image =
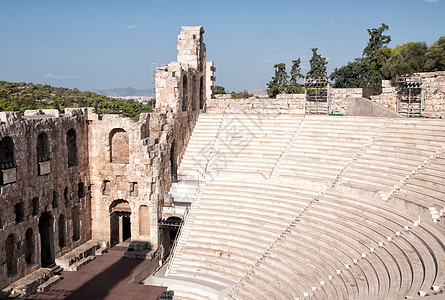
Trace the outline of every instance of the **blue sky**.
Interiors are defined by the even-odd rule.
[[[317,0],[307,1],[287,0],[259,1],[247,0],[201,0],[114,1],[84,0],[0,0],[0,80],[42,83],[86,90],[122,87],[151,88],[151,63],[165,64],[176,60],[176,42],[181,26],[202,25],[206,31],[204,37],[207,48],[207,59],[215,61],[217,84],[236,91],[264,88],[273,74],[273,65],[284,61],[289,69],[292,59],[301,58],[304,74],[308,70],[311,48],[317,47],[320,54],[328,58],[328,72],[360,56],[368,40],[367,28],[379,27],[382,22],[390,26],[388,33],[392,36],[391,48],[409,41],[425,41],[429,46],[445,33],[445,0],[413,0],[337,1]]]

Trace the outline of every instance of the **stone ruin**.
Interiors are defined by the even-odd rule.
[[[406,202],[404,187],[410,185],[413,177],[442,162],[444,146],[433,143],[435,154],[429,157],[420,155],[413,171],[389,178],[386,192],[373,188],[365,195],[359,178],[365,173],[376,186],[378,176],[356,163],[372,148],[389,143],[393,131],[421,127],[414,121],[398,121],[399,116],[395,111],[397,91],[385,81],[382,94],[370,96],[364,89],[329,89],[330,105],[329,114],[369,117],[360,119],[345,117],[341,127],[329,116],[305,116],[305,95],[278,95],[276,99],[231,99],[229,95],[212,96],[215,66],[207,61],[202,27],[183,27],[178,38],[177,61],[156,69],[156,109],[150,114],[141,114],[138,122],[115,115],[99,115],[91,108],[71,108],[61,114],[56,110],[27,110],[23,116],[10,112],[0,112],[0,270],[0,287],[26,296],[40,289],[60,265],[66,270],[76,270],[117,243],[131,238],[128,257],[147,258],[160,263],[170,255],[175,237],[188,210],[180,206],[180,193],[197,190],[189,183],[221,174],[222,181],[209,182],[209,188],[226,188],[230,197],[236,197],[238,187],[263,193],[264,201],[289,192],[285,184],[297,186],[291,177],[300,171],[301,191],[309,186],[326,189],[330,187],[330,194],[309,195],[307,205],[290,225],[271,209],[271,219],[283,223],[283,235],[291,235],[300,217],[321,206],[318,202],[330,197],[344,206],[337,193],[350,193],[350,197],[365,196],[419,215],[434,227],[444,215],[442,207],[428,207]],[[323,181],[299,164],[293,165],[292,150],[298,158],[306,146],[299,148],[297,144],[327,146],[325,139],[338,143],[336,154],[340,153],[342,138],[337,129],[351,135],[343,143],[357,143],[334,159],[350,161],[344,166],[338,162],[338,170],[330,167]],[[428,100],[424,116],[443,117],[444,98],[443,73],[422,74]],[[249,288],[252,296],[257,288],[248,275],[236,283],[221,280],[221,295],[227,295],[236,299]],[[214,158],[222,154],[225,146],[229,152],[224,162],[235,171],[234,184],[224,177],[224,171]],[[269,158],[259,163],[249,158],[250,152],[244,153],[243,140],[255,141],[257,154]],[[263,128],[267,123],[281,136],[271,145],[283,152],[271,153],[266,146],[271,140]],[[232,248],[227,253],[207,246],[211,260],[215,255],[230,262]],[[200,118],[201,125],[187,155],[185,151],[200,114],[207,113]],[[417,228],[421,222],[414,221],[405,231],[386,238],[391,241]],[[350,267],[360,263],[359,257],[337,271],[337,275],[347,273]],[[172,262],[171,273],[181,275],[181,259]],[[329,137],[313,135],[312,126],[318,132],[334,130]],[[325,281],[319,281],[319,286],[303,295],[324,289]],[[422,125],[426,128],[443,126],[433,121]],[[247,167],[259,173],[243,177]],[[315,162],[316,169],[324,167],[323,160]],[[360,257],[372,256],[374,247]],[[380,207],[368,209],[378,216]],[[247,135],[235,134],[235,126]],[[443,288],[433,285],[434,294]],[[201,140],[214,133],[210,141]],[[193,199],[185,199],[184,203],[189,205]],[[181,172],[177,171],[185,156]],[[412,293],[428,293],[421,289]],[[178,249],[185,251],[184,242]],[[251,257],[245,257],[247,267]],[[296,217],[289,213],[289,221]],[[361,136],[353,136],[356,130]]]
[[[62,115],[56,110],[40,110],[28,111],[22,116],[18,113],[0,112],[0,187],[1,191],[0,226],[0,288],[4,288],[22,278],[45,267],[50,273],[55,264],[68,269],[76,269],[85,263],[86,258],[129,238],[135,242],[130,250],[142,250],[138,257],[150,258],[159,249],[169,249],[169,239],[163,239],[157,222],[163,218],[162,213],[164,198],[176,176],[176,170],[198,116],[205,108],[207,99],[211,97],[213,81],[213,62],[206,62],[206,49],[203,40],[203,27],[182,27],[178,40],[178,60],[166,66],[158,68],[156,77],[157,103],[153,113],[141,114],[138,122],[115,115],[98,115],[93,108],[67,108]],[[34,285],[31,292],[37,291]]]

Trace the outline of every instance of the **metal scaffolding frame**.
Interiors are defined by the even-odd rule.
[[[329,84],[326,78],[305,78],[305,113],[308,114],[329,114],[330,109],[329,88]]]
[[[421,117],[425,109],[425,93],[421,77],[419,76],[400,76],[396,78],[397,90],[397,113],[404,115],[408,117]]]

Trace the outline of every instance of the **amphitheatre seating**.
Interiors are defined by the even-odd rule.
[[[445,159],[442,155],[431,160],[430,163],[425,166],[407,180],[405,185],[401,186],[399,190],[395,192],[391,200],[393,202],[397,205],[398,204],[414,214],[419,214],[422,219],[426,220],[430,219],[434,222],[438,222],[445,211]]]
[[[336,178],[339,173],[361,150],[370,141],[377,131],[384,123],[386,119],[374,118],[360,118],[360,122],[357,122],[357,117],[344,117],[340,118],[334,117],[329,118],[317,116],[306,116],[292,144],[280,160],[275,169],[273,174],[277,176],[290,177],[297,181],[305,180],[314,181],[323,181],[327,183],[332,183]]]
[[[387,197],[396,187],[400,186],[401,182],[411,175],[413,171],[417,171],[418,167],[425,163],[440,152],[445,144],[445,123],[437,120],[399,119],[390,119],[381,130],[380,134],[375,137],[373,143],[367,148],[359,154],[352,166],[341,175],[338,185],[342,190],[347,190],[351,188],[364,192],[369,191],[371,196],[377,192],[384,192]]]
[[[303,116],[281,115],[229,115],[210,114],[201,115],[189,143],[179,168],[178,174],[192,174],[197,172],[202,175],[210,171],[227,170],[235,172],[243,172],[258,173],[266,177],[271,173],[274,166],[296,130],[302,121]]]
[[[251,266],[280,235],[285,228],[289,225],[298,213],[302,212],[315,195],[316,191],[304,190],[298,190],[285,186],[255,182],[222,179],[207,182],[200,195],[200,200],[195,203],[189,215],[177,253],[173,259],[170,275],[185,277],[189,274],[203,274],[222,278],[223,282],[229,281],[236,283]]]
[[[175,281],[170,287],[180,299],[221,299],[225,294],[227,299],[398,299],[441,293],[445,281],[445,235],[443,229],[423,217],[419,220],[418,208],[433,214],[445,212],[444,191],[445,159],[443,153],[445,142],[445,122],[436,120],[276,115],[237,115],[205,114],[200,116],[178,170],[179,175],[185,175],[186,180],[202,180],[197,197],[194,199],[167,277]],[[171,191],[181,194],[178,184]],[[417,209],[408,210],[408,204]]]
[[[178,175],[186,175],[191,176],[195,179],[197,177],[202,178],[206,170],[208,160],[211,155],[217,135],[223,121],[223,115],[215,114],[201,114],[198,119],[187,147],[178,170]]]
[[[308,211],[293,223],[282,237],[270,250],[269,255],[265,255],[234,288],[227,298],[232,299],[255,299],[254,295],[260,291],[269,299],[281,299],[304,298],[308,295],[318,299],[353,299],[376,296],[389,299],[394,299],[421,294],[434,294],[443,286],[444,278],[445,257],[442,232],[432,231],[422,225],[414,227],[412,218],[400,214],[396,209],[383,203],[376,205],[375,200],[350,197],[336,191],[329,191],[315,202]],[[286,281],[296,282],[301,285],[286,283]],[[281,261],[285,266],[277,265]]]

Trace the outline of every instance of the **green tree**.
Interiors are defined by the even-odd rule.
[[[317,53],[318,48],[312,48],[312,56],[310,60],[309,61],[310,65],[310,69],[305,77],[310,78],[323,78],[327,77],[327,73],[326,72],[327,68],[326,67],[327,64],[326,57],[323,57]]]
[[[408,42],[404,44],[399,46],[398,46],[393,49],[391,57],[387,60],[385,64],[381,70],[383,75],[386,79],[390,79],[394,82],[397,76],[404,75],[410,75],[414,73],[423,71],[426,59],[426,55],[428,48],[425,42]]]
[[[298,82],[298,80],[304,78],[304,76],[301,72],[301,66],[300,68],[301,61],[299,57],[297,60],[292,60],[292,65],[290,73],[290,78],[289,83],[287,87],[287,92],[293,94],[295,94],[304,93],[304,89],[302,85]]]
[[[442,36],[434,43],[429,47],[425,55],[426,57],[426,61],[424,67],[426,71],[444,71],[445,69],[445,36]]]
[[[215,86],[213,89],[213,93],[214,95],[221,94],[226,94],[225,88],[222,86]]]
[[[381,87],[381,76],[379,72],[365,59],[361,58],[357,58],[352,62],[348,62],[346,65],[339,68],[335,68],[329,77],[334,82],[333,87],[336,88],[353,88],[376,87]]]
[[[233,91],[230,93],[233,100],[234,99],[243,99],[248,98],[254,95],[250,94],[248,94],[247,90],[243,90],[242,92],[235,93],[237,92]]]
[[[287,81],[289,76],[288,75],[286,71],[286,68],[284,63],[279,63],[281,64],[274,64],[275,74],[272,78],[267,85],[267,92],[270,98],[275,98],[277,94],[284,93],[287,91],[287,85],[288,85]]]
[[[388,35],[383,35],[384,32],[389,29],[389,26],[383,23],[379,28],[366,29],[370,37],[367,45],[364,49],[362,54],[364,58],[368,60],[378,71],[383,66],[384,62],[382,58],[386,57],[381,55],[385,53],[381,51],[391,40],[391,37]]]

